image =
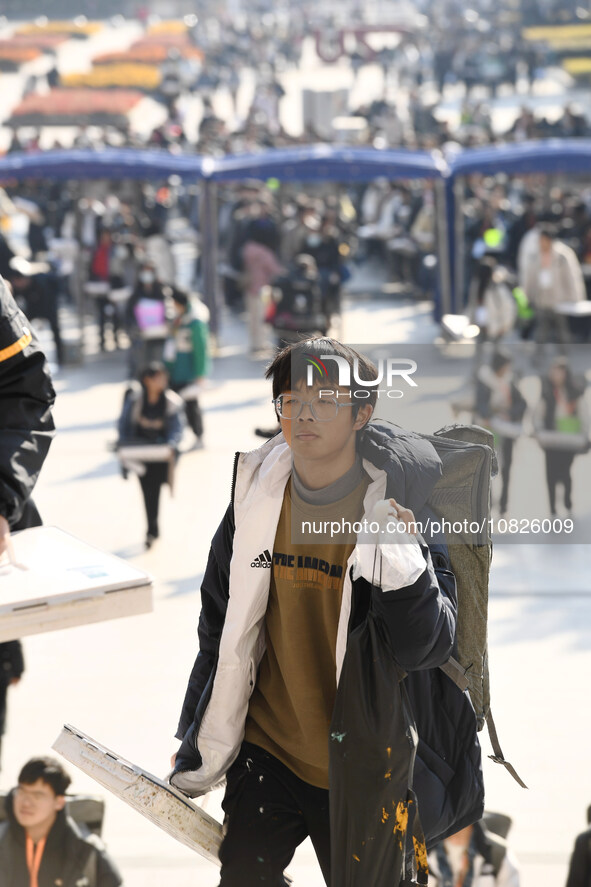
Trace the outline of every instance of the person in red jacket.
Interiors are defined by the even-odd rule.
[[[95,299],[97,304],[100,342],[101,351],[105,351],[105,326],[108,320],[112,324],[113,337],[116,341],[120,328],[119,319],[114,305],[109,301],[108,292],[112,285],[111,258],[113,246],[111,232],[107,229],[103,229],[100,234],[99,242],[91,259],[90,272],[90,281],[100,283],[104,283],[106,288],[105,294],[97,295]]]

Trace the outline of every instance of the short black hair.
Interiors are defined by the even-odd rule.
[[[178,304],[184,306],[182,307],[187,307],[189,303],[189,296],[187,292],[178,286],[174,286],[171,291],[173,301]]]
[[[512,363],[512,355],[505,349],[498,349],[493,353],[491,364],[492,368],[495,373],[502,368]]]
[[[539,236],[544,237],[552,241],[556,239],[557,235],[557,231],[555,227],[549,224],[542,224],[539,229]]]
[[[351,347],[329,337],[317,336],[288,345],[278,352],[273,361],[267,369],[265,377],[272,380],[273,398],[276,399],[281,394],[291,390],[301,382],[306,380],[310,359],[319,358],[329,355],[343,356],[351,368],[357,360],[357,372],[351,374],[350,391],[355,402],[355,391],[369,391],[369,396],[358,400],[352,411],[354,419],[360,406],[368,404],[374,407],[377,399],[377,389],[364,387],[358,380],[374,381],[379,373],[373,362]],[[334,385],[338,385],[338,367],[336,362],[329,361],[325,368],[328,378]]]
[[[161,373],[166,373],[166,368],[163,362],[157,361],[153,361],[143,367],[139,375],[139,380],[142,381],[146,378],[150,378],[155,376]]]
[[[40,779],[49,785],[57,796],[61,796],[65,794],[71,782],[71,778],[60,762],[55,758],[48,756],[31,758],[23,767],[18,777],[18,784],[31,785]]]

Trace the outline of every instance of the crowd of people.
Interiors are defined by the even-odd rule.
[[[153,147],[204,154],[224,154],[335,140],[338,134],[307,119],[300,134],[285,126],[280,104],[285,95],[284,74],[301,66],[307,40],[315,40],[317,51],[332,41],[338,50],[333,59],[348,62],[356,78],[366,65],[378,65],[382,71],[382,92],[347,112],[367,124],[358,131],[359,143],[377,147],[438,148],[452,142],[463,146],[549,137],[580,137],[590,134],[589,124],[581,108],[568,103],[561,115],[539,113],[529,99],[546,70],[561,60],[547,42],[525,38],[523,29],[532,24],[584,23],[579,10],[566,4],[561,8],[534,0],[515,13],[509,3],[468,10],[456,0],[424,2],[417,5],[417,15],[401,22],[398,40],[377,50],[355,31],[375,24],[370,11],[354,8],[356,27],[347,16],[347,4],[338,12],[303,6],[281,9],[241,10],[236,14],[217,9],[214,16],[207,10],[187,28],[189,39],[204,55],[200,70],[188,77],[184,57],[173,50],[164,64],[161,91],[154,94],[167,108],[167,120],[146,136],[128,129],[96,128],[91,139],[82,131],[74,142],[78,145],[118,144]],[[503,130],[492,121],[492,105],[501,87],[522,105],[513,123]],[[9,151],[39,150],[39,136],[16,130]],[[255,88],[246,114],[238,101],[245,71],[254,74]],[[196,129],[185,120],[186,100],[194,97],[201,99],[200,120]],[[461,112],[452,125],[442,108],[451,94],[457,99],[461,85]],[[219,97],[230,99],[231,113],[223,116],[216,109]],[[60,72],[55,64],[47,74],[49,87],[59,85]]]
[[[510,479],[515,445],[519,438],[526,434],[526,425],[530,426],[544,453],[545,475],[548,497],[548,514],[551,520],[559,516],[573,520],[573,494],[572,467],[577,455],[588,453],[590,425],[585,395],[587,381],[582,373],[574,372],[566,356],[555,357],[540,378],[540,397],[531,410],[521,388],[520,376],[514,365],[513,355],[506,348],[497,348],[493,353],[491,359],[480,364],[474,378],[474,398],[471,404],[473,421],[493,431],[499,466],[500,492],[495,504],[502,519],[509,510]],[[557,490],[562,486],[562,501],[558,509]]]
[[[548,45],[523,36],[527,25],[578,22],[576,9],[531,1],[516,16],[508,3],[468,11],[457,1],[423,2],[392,44],[376,50],[357,33],[338,43],[347,22],[346,11],[308,6],[279,10],[263,3],[257,8],[212,16],[208,10],[188,24],[189,39],[203,54],[202,68],[190,83],[180,73],[181,58],[166,60],[167,72],[178,80],[178,95],[165,97],[167,120],[144,137],[130,128],[82,127],[74,139],[73,146],[99,149],[103,144],[153,147],[179,152],[220,155],[339,139],[336,132],[318,131],[308,120],[299,136],[286,131],[281,110],[285,72],[301,67],[307,40],[316,40],[316,51],[325,53],[332,40],[357,77],[364,66],[377,63],[382,69],[383,92],[348,113],[363,123],[357,143],[382,148],[435,149],[557,136],[571,139],[589,134],[587,118],[570,102],[556,119],[541,117],[527,99],[544,70],[556,61]],[[377,260],[390,279],[397,280],[412,294],[432,298],[437,290],[437,230],[434,193],[429,183],[378,180],[362,186],[297,191],[284,186],[277,192],[263,185],[225,186],[219,195],[224,297],[231,309],[246,307],[250,350],[259,352],[267,340],[262,330],[265,319],[278,331],[277,340],[283,342],[296,321],[302,329],[327,331],[339,311],[341,289],[356,265]],[[554,228],[554,241],[573,247],[584,270],[591,251],[591,193],[586,185],[554,185],[521,177],[475,175],[465,181],[463,200],[463,255],[456,310],[473,313],[481,301],[487,269],[482,264],[483,243],[489,230],[500,232],[494,260],[514,274],[514,283],[527,294],[524,267],[518,267],[518,245],[529,229],[548,221]],[[174,273],[167,244],[166,213],[171,199],[195,229],[199,225],[196,204],[184,186],[163,181],[154,198],[153,214],[146,212],[146,188],[120,204],[116,227],[110,226],[111,243],[92,257],[91,282],[109,275],[112,289],[130,285],[129,230],[156,246],[160,283],[169,284]],[[86,251],[93,249],[91,210],[78,212],[68,189],[30,186],[44,222],[36,226],[42,250],[44,230],[57,237],[74,237]],[[504,133],[493,124],[490,107],[500,87],[524,98],[515,120]],[[110,321],[118,338],[125,321],[122,312],[97,295],[101,342]],[[15,130],[9,151],[40,151],[40,134]],[[246,70],[254,74],[255,87],[249,111],[240,114],[238,97]],[[458,84],[463,84],[462,108],[456,125],[440,110],[450,95],[458,96]],[[196,131],[187,124],[186,100],[198,96],[202,107]],[[62,361],[57,312],[47,309],[47,313]],[[376,16],[354,7],[360,26],[371,26]],[[294,310],[292,277],[307,321]],[[221,114],[219,98],[230,95],[232,112]],[[576,301],[570,276],[564,301]],[[110,249],[109,269],[100,256]],[[55,65],[47,75],[60,80]],[[305,254],[306,263],[294,261]]]

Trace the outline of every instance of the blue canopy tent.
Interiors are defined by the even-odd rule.
[[[203,179],[203,159],[198,156],[176,155],[160,150],[121,148],[106,148],[101,150],[87,149],[57,150],[30,154],[15,153],[0,157],[0,181],[44,178],[58,180],[126,179],[143,180],[165,180],[173,174],[188,182]],[[79,286],[77,294],[79,329],[79,355],[83,355],[83,338],[85,307],[83,290]]]
[[[364,182],[381,176],[390,179],[427,179],[436,181],[437,197],[441,299],[442,311],[450,311],[451,296],[448,260],[450,253],[447,237],[444,178],[449,171],[447,163],[440,153],[336,147],[321,145],[263,151],[255,154],[229,155],[220,158],[173,154],[158,150],[121,148],[60,150],[33,154],[13,154],[0,158],[0,180],[35,178],[72,179],[114,179],[159,180],[175,174],[185,181],[201,180],[202,184],[200,219],[203,284],[203,296],[210,309],[213,330],[218,331],[219,301],[217,291],[217,224],[216,187],[218,183],[254,179],[264,181],[274,178],[282,182]]]
[[[333,182],[366,181],[379,177],[413,179],[419,178],[430,179],[440,178],[447,169],[447,165],[442,155],[438,153],[408,151],[404,150],[380,150],[364,148],[345,148],[322,144],[311,146],[271,150],[254,154],[230,155],[213,160],[210,178],[214,181],[230,181],[250,178],[264,180],[275,177],[281,181]]]
[[[366,182],[379,177],[394,179],[423,179],[434,180],[437,191],[438,231],[438,251],[440,259],[440,297],[437,304],[445,312],[451,309],[451,295],[448,264],[449,248],[447,237],[444,178],[449,170],[444,157],[438,152],[425,152],[402,150],[378,150],[370,148],[349,148],[321,144],[312,146],[271,150],[253,154],[229,156],[204,161],[206,176],[204,187],[205,209],[210,222],[202,229],[204,237],[206,231],[215,231],[215,196],[213,189],[216,183],[249,179],[263,180],[276,179],[281,182]],[[208,264],[216,257],[213,241],[203,253],[204,286],[215,286],[215,268]]]
[[[71,179],[96,179],[107,178],[117,180],[125,179],[150,180],[165,178],[171,175],[179,175],[182,179],[194,181],[203,177],[203,158],[198,156],[176,155],[160,150],[119,148],[106,148],[101,150],[81,149],[48,151],[31,154],[15,153],[0,157],[0,180],[36,178]]]
[[[463,188],[462,177],[474,174],[493,175],[497,173],[520,176],[538,174],[572,174],[591,173],[591,139],[549,139],[511,144],[495,145],[465,150],[447,156],[450,172],[445,184],[449,240],[449,263],[453,313],[461,312],[464,283],[464,220],[462,212]]]

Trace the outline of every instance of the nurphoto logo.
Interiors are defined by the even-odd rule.
[[[351,366],[347,359],[339,355],[326,354],[321,358],[315,355],[305,355],[308,363],[306,382],[309,387],[315,386],[316,382],[314,375],[316,370],[321,381],[330,381],[325,361],[334,361],[338,368],[338,388],[351,388],[351,371],[354,381],[361,389],[346,391],[346,396],[362,399],[367,398],[370,393],[369,389],[375,389],[378,396],[383,393],[392,398],[398,398],[403,397],[404,392],[393,387],[395,380],[403,380],[410,387],[418,387],[417,382],[411,377],[417,370],[417,362],[408,358],[382,358],[377,361],[377,375],[375,379],[362,379],[359,375],[359,363],[358,358],[354,359]],[[342,392],[330,389],[322,390],[320,395],[344,396]],[[376,387],[385,381],[386,388],[381,388]]]

